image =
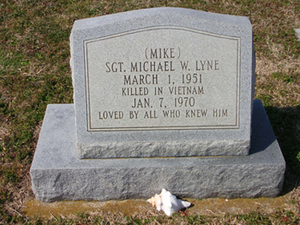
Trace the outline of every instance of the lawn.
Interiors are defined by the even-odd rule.
[[[107,224],[119,223],[126,224],[180,224],[197,224],[201,223],[216,224],[300,224],[300,61],[300,46],[293,28],[300,28],[300,0],[192,0],[188,1],[178,0],[111,0],[85,0],[81,1],[71,0],[38,1],[34,0],[0,0],[0,110],[0,224],[96,224],[100,223]],[[256,56],[256,89],[255,98],[262,100],[285,158],[287,165],[284,187],[282,194],[291,193],[287,205],[270,214],[257,212],[246,214],[230,214],[207,216],[194,214],[183,217],[177,214],[170,218],[159,215],[143,215],[139,217],[121,216],[113,216],[109,217],[83,214],[70,218],[55,218],[48,220],[27,217],[23,211],[24,206],[27,201],[34,198],[31,188],[29,171],[47,104],[58,103],[73,103],[73,94],[71,72],[69,64],[70,55],[69,38],[74,21],[78,19],[92,17],[138,9],[164,6],[188,8],[224,14],[247,16],[252,21]]]

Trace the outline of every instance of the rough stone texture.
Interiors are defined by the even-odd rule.
[[[128,156],[133,157],[155,157],[159,156],[170,157],[176,157],[181,156],[185,157],[190,156],[205,156],[216,155],[221,156],[228,155],[232,155],[232,148],[235,148],[235,155],[245,155],[245,149],[249,149],[250,141],[228,140],[209,140],[200,141],[195,140],[187,141],[178,141],[174,141],[144,142],[137,141],[133,142],[126,141],[122,142],[102,143],[101,145],[98,143],[90,144],[86,145],[82,144],[77,144],[77,146],[80,150],[80,158],[113,158],[122,157],[127,158]]]
[[[71,65],[73,77],[77,148],[80,158],[105,158],[189,156],[224,155],[248,155],[250,147],[252,102],[254,94],[255,74],[255,60],[252,37],[252,27],[249,18],[210,13],[187,9],[166,7],[162,8],[144,9],[76,21],[73,27],[70,40],[71,44]],[[234,98],[227,85],[220,85],[222,78],[206,82],[209,76],[206,70],[203,74],[203,86],[207,85],[210,91],[215,87],[215,91],[210,94],[204,94],[197,108],[205,107],[211,111],[209,103],[220,101],[220,105],[228,108],[228,119],[232,114],[233,109],[236,114],[237,121],[234,128],[220,127],[224,120],[214,121],[210,118],[186,121],[180,118],[171,120],[163,119],[138,121],[128,120],[111,120],[102,126],[97,116],[98,111],[108,110],[112,111],[124,109],[124,118],[131,105],[121,105],[129,99],[121,96],[121,88],[109,92],[117,86],[117,82],[122,81],[116,76],[123,76],[128,69],[127,64],[133,61],[145,61],[146,47],[152,47],[145,44],[152,40],[145,39],[149,35],[162,35],[160,39],[153,42],[156,47],[174,46],[176,52],[179,45],[182,51],[187,48],[195,51],[180,55],[180,60],[189,60],[216,59],[218,46],[220,57],[231,50],[223,39],[238,41],[238,47],[236,52],[238,56],[237,81],[227,83],[238,89]],[[103,62],[124,61],[124,68],[118,73],[105,75],[107,68]],[[149,93],[153,108],[159,110],[159,102]],[[125,49],[133,43],[132,50],[127,56],[123,55],[122,44]],[[207,44],[203,46],[204,53],[197,49],[200,44],[191,45],[202,40]],[[231,67],[226,65],[226,61],[220,59],[220,69],[222,64],[228,73]],[[174,100],[169,95],[166,105],[166,109],[175,109],[169,106]],[[176,73],[171,73],[172,77],[181,75],[181,71],[176,68],[174,60],[174,68]],[[224,94],[216,97],[213,93],[224,88]],[[172,35],[163,35],[160,33],[173,31]],[[192,34],[196,37],[192,40],[186,41]],[[182,41],[178,41],[178,37],[174,32],[178,32]],[[227,82],[230,76],[226,76],[222,81]],[[101,45],[102,41],[107,41],[107,45]],[[231,56],[227,56],[227,61],[231,60]],[[86,76],[93,71],[98,75],[92,74]],[[208,102],[202,107],[201,102]],[[94,60],[87,61],[88,56]],[[199,41],[195,35],[203,39]],[[88,43],[93,46],[88,49]],[[116,49],[111,48],[115,43]],[[142,51],[138,54],[139,46]],[[236,106],[231,102],[236,101]],[[145,33],[152,31],[157,33]],[[98,51],[92,51],[98,47]],[[209,126],[205,128],[207,121]],[[99,45],[92,45],[99,42]],[[193,127],[194,123],[198,127]],[[168,76],[167,72],[164,76]]]
[[[280,193],[284,179],[285,162],[265,111],[260,101],[255,99],[253,108],[252,137],[252,147],[248,156],[206,157],[149,158],[103,159],[79,160],[76,153],[75,123],[74,104],[60,105],[48,105],[39,140],[30,172],[32,180],[32,187],[37,200],[48,202],[62,200],[106,200],[113,199],[146,198],[160,192],[163,187],[181,197],[201,198],[214,197],[232,198],[239,197],[274,197]]]

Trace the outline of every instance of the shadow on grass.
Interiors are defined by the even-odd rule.
[[[287,193],[296,188],[300,185],[300,106],[292,107],[280,108],[269,106],[265,107],[265,108],[277,139],[280,146],[286,162],[286,169],[285,180],[283,188],[282,195]]]

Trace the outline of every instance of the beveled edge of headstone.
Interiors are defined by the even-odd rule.
[[[152,146],[158,143],[158,145],[164,145],[166,140],[175,143],[184,141],[191,142],[201,140],[197,144],[198,149],[205,141],[212,143],[227,141],[227,146],[231,147],[230,152],[225,152],[221,155],[247,155],[250,149],[251,119],[255,79],[255,56],[253,46],[252,27],[249,18],[245,17],[219,14],[181,8],[164,7],[158,8],[144,9],[79,20],[75,21],[70,38],[71,46],[71,64],[74,89],[74,99],[76,116],[77,148],[81,158],[108,157],[143,157],[151,157],[152,153],[141,154],[135,152],[136,148],[131,144],[137,139],[140,148],[142,145]],[[156,131],[140,131],[116,132],[95,132],[91,133],[87,132],[86,105],[86,96],[84,71],[84,52],[83,41],[97,38],[155,26],[172,26],[185,27],[222,35],[241,37],[241,65],[240,94],[240,129],[200,130],[184,130],[178,131],[174,130]],[[107,153],[107,149],[116,148],[115,152]],[[209,155],[219,155],[220,151],[217,151]],[[170,156],[168,154],[156,156]],[[116,152],[124,152],[121,154],[116,154]],[[170,154],[176,155],[176,151]],[[152,148],[154,153],[156,148]],[[241,151],[241,142],[243,150]],[[119,149],[118,146],[124,146]]]

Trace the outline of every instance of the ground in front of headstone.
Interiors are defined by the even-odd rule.
[[[44,203],[35,199],[27,201],[24,211],[28,217],[54,218],[54,216],[71,218],[75,216],[79,213],[85,213],[91,215],[99,215],[100,217],[111,215],[129,216],[134,217],[138,216],[142,218],[149,216],[163,215],[163,212],[159,212],[144,199],[139,199],[114,201],[64,201],[49,203]],[[185,211],[188,215],[192,215],[196,214],[201,215],[223,215],[227,213],[241,214],[257,212],[260,213],[274,213],[279,208],[284,208],[290,197],[290,193],[283,196],[272,198],[262,198],[248,199],[244,198],[230,199],[213,198],[203,199],[190,199],[192,198],[185,199],[192,203],[192,206]]]

